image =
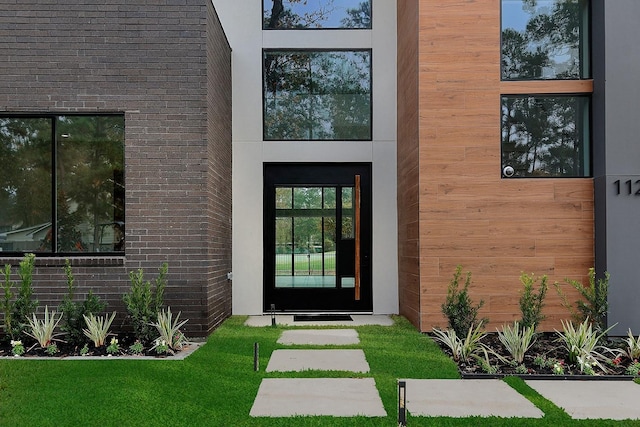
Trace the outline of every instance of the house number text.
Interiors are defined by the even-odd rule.
[[[634,181],[630,179],[628,180],[617,180],[613,183],[615,187],[616,195],[633,195],[640,196],[640,179]]]

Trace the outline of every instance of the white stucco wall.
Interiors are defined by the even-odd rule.
[[[398,313],[396,167],[396,0],[372,0],[373,30],[262,31],[262,0],[212,0],[232,47],[233,89],[233,314],[262,314],[263,278],[263,219],[262,174],[264,162],[371,162],[373,171],[373,252],[372,256],[373,304],[374,313]],[[373,141],[359,142],[284,142],[262,141],[262,48],[372,48],[373,112]]]

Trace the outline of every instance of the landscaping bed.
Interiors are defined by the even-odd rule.
[[[23,359],[38,358],[67,358],[72,357],[89,358],[94,359],[98,357],[121,357],[144,358],[175,358],[182,359],[197,349],[202,344],[197,342],[188,342],[180,348],[169,352],[160,353],[150,345],[146,347],[143,346],[141,351],[133,344],[137,341],[133,335],[126,335],[121,338],[118,336],[117,350],[109,352],[107,350],[108,346],[104,345],[97,348],[90,344],[82,347],[61,342],[56,342],[56,351],[40,348],[37,344],[32,347],[33,343],[26,342],[25,351],[21,356],[14,355],[10,343],[9,339],[0,339],[0,358],[19,358]]]
[[[500,378],[506,376],[517,376],[529,379],[627,379],[631,380],[639,376],[637,361],[612,353],[609,360],[602,363],[607,371],[598,371],[593,374],[587,374],[581,371],[578,365],[569,363],[569,352],[559,343],[559,334],[546,332],[537,335],[535,342],[526,353],[521,364],[511,362],[511,356],[499,339],[497,333],[487,333],[479,342],[491,351],[476,353],[477,357],[471,357],[467,361],[461,360],[456,361],[460,373],[463,378]],[[610,338],[603,345],[615,352],[624,348],[624,343],[618,338]],[[449,347],[435,340],[445,354],[455,360]]]

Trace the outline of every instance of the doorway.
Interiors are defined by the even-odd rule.
[[[322,164],[317,163],[291,164],[270,163],[264,165],[264,293],[263,310],[267,312],[272,310],[290,312],[370,312],[372,308],[371,253],[372,216],[371,207],[371,164],[356,163]]]

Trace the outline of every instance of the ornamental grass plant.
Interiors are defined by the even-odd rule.
[[[60,333],[56,333],[55,330],[59,323],[62,317],[62,312],[56,319],[56,311],[49,312],[47,305],[45,307],[43,320],[39,320],[34,312],[31,318],[27,318],[29,327],[25,334],[30,337],[36,340],[36,342],[42,349],[46,349],[56,341],[62,341],[56,337],[63,335]]]

